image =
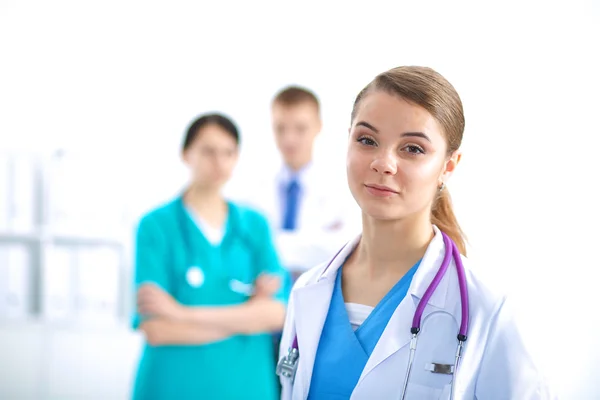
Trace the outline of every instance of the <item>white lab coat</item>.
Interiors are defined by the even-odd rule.
[[[284,166],[260,177],[256,182],[255,189],[241,195],[234,196],[235,198],[261,211],[268,219],[272,227],[276,246],[282,264],[291,271],[302,273],[333,256],[340,247],[361,230],[361,212],[348,190],[346,176],[342,173],[337,174],[325,165],[313,162],[301,172],[300,181],[302,189],[295,230],[291,232],[282,230],[282,209],[281,186],[287,172]]]
[[[469,331],[455,385],[455,399],[511,400],[554,399],[521,338],[511,314],[506,297],[490,288],[475,269],[464,259],[470,304]],[[399,399],[407,367],[412,320],[418,303],[441,265],[445,247],[438,229],[434,227],[436,233],[413,279],[407,295],[395,311],[368,361],[352,394],[351,400]],[[307,272],[298,279],[291,294],[280,350],[280,359],[286,355],[295,335],[297,335],[300,358],[294,385],[288,378],[282,377],[282,400],[298,400],[307,398],[310,386],[313,366],[321,332],[328,310],[337,270],[359,241],[360,236],[346,245],[325,270],[327,262]],[[461,319],[461,303],[456,271],[453,261],[424,310],[415,358],[408,386],[406,398],[412,400],[449,399],[451,376],[429,372],[424,366],[430,363],[454,364],[458,331]]]

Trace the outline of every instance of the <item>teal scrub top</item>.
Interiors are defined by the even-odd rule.
[[[136,240],[135,271],[136,288],[143,283],[154,283],[169,293],[181,304],[189,306],[216,306],[241,304],[249,300],[250,294],[236,288],[250,286],[261,273],[276,274],[285,282],[274,298],[286,304],[290,290],[290,278],[279,262],[267,220],[255,210],[228,202],[229,209],[223,239],[218,246],[209,242],[188,213],[181,197],[145,215],[139,223]],[[279,396],[275,372],[274,349],[271,332],[252,335],[236,335],[217,342],[200,345],[183,345],[153,346],[145,344],[138,369],[133,394],[134,399],[154,400],[173,399],[249,399],[276,400]],[[135,314],[132,325],[137,328],[142,320],[142,316]],[[237,281],[232,290],[231,281]]]

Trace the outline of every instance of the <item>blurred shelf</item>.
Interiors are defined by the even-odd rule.
[[[40,323],[39,317],[31,314],[26,317],[19,317],[17,318],[0,315],[0,327],[5,328],[5,327],[22,326],[27,326],[31,325],[32,326]]]
[[[111,237],[93,236],[84,236],[61,234],[51,235],[48,238],[51,243],[56,245],[73,246],[99,246],[116,247],[120,248],[125,246],[123,242],[120,238]]]
[[[12,232],[0,231],[0,242],[31,242],[40,241],[42,238],[42,234],[39,232],[24,233],[16,232]]]
[[[125,246],[124,240],[122,238],[113,236],[103,236],[67,234],[51,234],[38,232],[37,233],[0,232],[0,243],[27,243],[44,241],[51,244],[58,245],[75,246],[79,245],[84,246],[99,246],[118,247],[120,248]]]
[[[33,316],[26,318],[16,319],[7,318],[0,316],[0,330],[10,329],[11,330],[25,330],[40,329],[58,331],[80,332],[101,333],[111,333],[136,332],[127,321],[120,319],[113,323],[77,321],[77,319],[61,320],[49,320],[42,317],[37,317]]]
[[[130,330],[128,318],[129,296],[128,256],[133,242],[132,228],[119,198],[102,198],[100,211],[87,206],[99,200],[98,193],[105,194],[107,189],[97,185],[107,179],[104,169],[98,169],[97,164],[87,162],[87,155],[75,154],[66,155],[58,151],[54,154],[36,155],[9,154],[5,169],[2,163],[4,154],[0,150],[0,196],[4,196],[6,201],[0,198],[0,241],[3,253],[0,262],[10,266],[0,269],[0,329],[46,327],[52,331],[114,332]],[[111,311],[99,310],[97,314],[94,307],[58,316],[46,303],[48,292],[56,293],[71,300],[80,295],[79,289],[86,293],[96,290],[111,294]],[[29,301],[26,315],[14,312],[4,302],[5,282],[13,282]],[[11,261],[19,251],[27,256],[26,262],[9,261],[3,254],[11,254]],[[93,184],[81,187],[82,179]],[[8,273],[16,278],[7,280]],[[10,247],[22,247],[25,249],[10,249]]]

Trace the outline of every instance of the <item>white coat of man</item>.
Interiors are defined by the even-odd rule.
[[[360,213],[347,187],[345,172],[336,170],[324,160],[317,162],[314,158],[315,141],[321,130],[322,125],[319,100],[313,92],[305,88],[297,86],[288,86],[277,93],[273,99],[271,107],[272,126],[276,145],[282,160],[281,166],[272,173],[261,174],[252,193],[245,193],[244,198],[266,215],[272,225],[277,249],[282,263],[289,271],[294,281],[299,275],[331,257],[350,239],[360,230]]]

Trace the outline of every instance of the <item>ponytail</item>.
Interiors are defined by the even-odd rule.
[[[433,205],[431,219],[433,224],[437,226],[442,231],[448,235],[455,243],[460,253],[464,256],[466,256],[466,249],[465,236],[459,225],[453,210],[452,205],[451,198],[447,188],[443,188],[438,194]]]

